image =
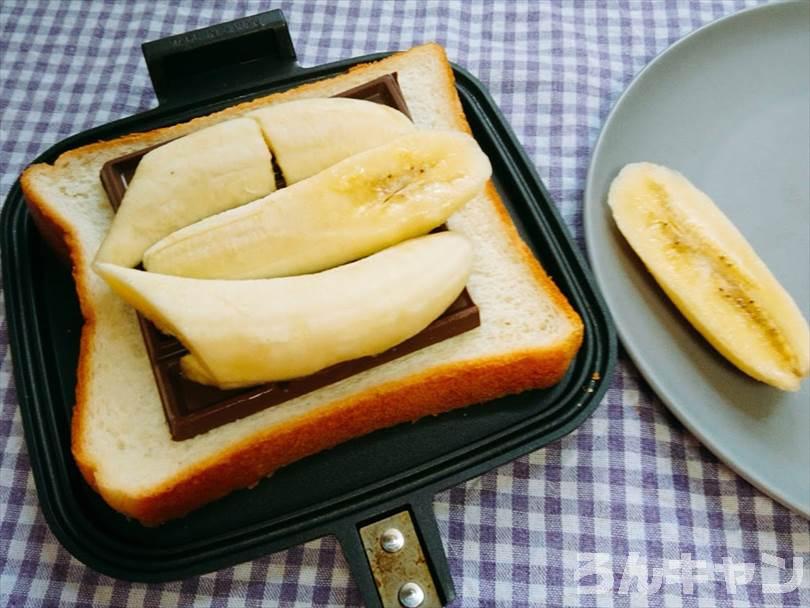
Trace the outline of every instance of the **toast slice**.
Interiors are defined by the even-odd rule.
[[[114,294],[90,266],[114,216],[99,179],[99,170],[106,161],[277,102],[305,97],[327,97],[394,71],[417,127],[470,131],[457,96],[452,71],[441,46],[430,43],[354,69],[346,73],[252,101],[183,124],[88,145],[61,155],[53,165],[32,165],[22,174],[22,188],[34,216],[48,241],[69,252],[84,322],[82,333],[75,406],[72,421],[72,452],[83,475],[112,507],[149,525],[175,518],[236,489],[247,487],[284,465],[374,430],[516,392],[552,385],[561,379],[580,345],[584,328],[580,319],[523,242],[490,181],[482,194],[448,219],[449,228],[466,236],[473,244],[474,258],[468,289],[481,312],[480,327],[349,378],[184,441],[172,441],[134,310]]]

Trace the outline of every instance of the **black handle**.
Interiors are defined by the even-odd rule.
[[[412,600],[415,594],[423,597],[419,608],[440,608],[454,599],[455,591],[433,509],[432,494],[412,496],[406,504],[385,513],[356,523],[348,522],[335,531],[362,597],[367,608],[383,608],[408,606],[407,597],[410,591]]]
[[[270,11],[145,43],[142,49],[157,98],[161,105],[178,105],[219,98],[259,85],[267,85],[291,75],[300,69],[296,62],[296,54],[284,15],[280,9]]]

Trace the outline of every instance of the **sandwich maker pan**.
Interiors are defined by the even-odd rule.
[[[41,507],[52,532],[74,556],[99,572],[122,579],[151,582],[174,580],[219,569],[327,535],[338,538],[366,606],[398,605],[400,594],[420,593],[405,582],[416,582],[425,596],[423,606],[443,605],[454,598],[453,586],[432,506],[435,494],[552,442],[576,428],[593,412],[607,389],[617,356],[614,327],[589,271],[524,150],[481,83],[462,68],[453,65],[457,89],[474,136],[491,161],[495,183],[524,239],[582,318],[585,328],[583,345],[563,380],[551,389],[530,391],[372,433],[285,467],[250,490],[237,491],[182,518],[149,529],[109,508],[81,477],[70,453],[70,428],[82,321],[70,269],[50,250],[36,230],[17,182],[9,193],[0,219],[3,283],[15,379],[29,455]],[[386,57],[380,53],[309,68],[299,67],[283,13],[276,10],[144,44],[143,51],[159,104],[157,108],[80,133],[52,146],[34,162],[52,162],[63,152],[93,142],[181,122],[265,94],[343,72],[354,65]],[[402,537],[386,531],[400,529]]]

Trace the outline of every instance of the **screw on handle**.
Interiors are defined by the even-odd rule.
[[[425,598],[425,594],[422,588],[415,582],[407,582],[400,587],[398,594],[399,603],[405,608],[418,608],[423,605]]]
[[[384,550],[389,553],[394,553],[402,549],[405,543],[404,537],[401,531],[396,528],[390,528],[382,534],[380,542],[381,545]]]
[[[260,84],[269,84],[298,70],[295,51],[284,15],[280,9],[270,11],[145,43],[142,49],[157,98],[162,105],[177,105],[217,99]]]

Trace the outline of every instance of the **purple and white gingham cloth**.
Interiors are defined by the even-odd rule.
[[[278,7],[285,11],[301,63],[309,65],[436,40],[445,46],[450,57],[483,80],[531,156],[576,239],[582,246],[582,194],[591,150],[607,112],[633,76],[660,51],[700,25],[755,4],[758,0],[633,0],[435,1],[183,2],[0,0],[0,195],[3,199],[26,163],[55,142],[81,130],[147,109],[156,104],[139,44],[146,41]],[[578,430],[557,443],[439,495],[435,507],[458,594],[453,606],[554,607],[605,606],[727,607],[810,606],[810,524],[742,481],[695,440],[668,412],[624,356],[601,408]],[[284,606],[359,606],[360,599],[335,540],[328,538],[207,575],[161,585],[130,584],[97,574],[70,556],[49,532],[38,503],[21,426],[4,315],[0,334],[0,606]]]

